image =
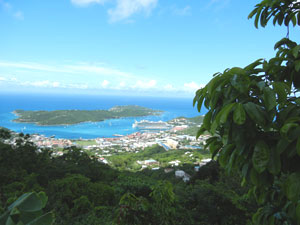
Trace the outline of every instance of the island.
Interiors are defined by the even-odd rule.
[[[84,122],[99,122],[108,119],[113,119],[129,117],[140,117],[152,115],[160,115],[163,111],[159,110],[155,110],[148,108],[135,105],[129,105],[125,106],[117,106],[113,107],[108,110],[66,110],[44,111],[38,111],[16,110],[12,112],[19,118],[14,119],[13,122],[26,123],[33,123],[39,125],[43,125],[47,126],[54,125],[69,125],[76,124]]]

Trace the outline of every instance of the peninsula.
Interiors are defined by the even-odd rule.
[[[84,122],[97,122],[102,121],[108,119],[112,119],[130,117],[139,117],[153,115],[160,115],[163,111],[158,110],[154,110],[149,108],[133,105],[126,106],[117,106],[113,107],[108,110],[66,110],[44,111],[35,111],[15,110],[13,113],[19,117],[13,121],[15,122],[24,123],[34,123],[38,125],[69,125],[76,124]]]

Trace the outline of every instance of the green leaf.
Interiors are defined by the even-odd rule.
[[[49,225],[53,224],[54,220],[54,214],[52,212],[48,212],[50,213],[47,213],[39,217],[27,224],[28,225]]]
[[[234,111],[233,118],[234,122],[239,125],[245,124],[244,123],[246,119],[246,114],[242,104],[241,103],[237,103],[237,106]]]
[[[254,62],[245,67],[244,70],[247,71],[252,70],[259,65],[261,65],[263,60],[264,59],[259,59]]]
[[[27,197],[22,203],[18,205],[18,207],[20,211],[29,212],[34,212],[39,211],[44,207],[44,203],[43,202],[36,193],[33,193]]]
[[[207,112],[203,120],[203,127],[208,130],[210,129],[211,123],[212,111],[208,111],[210,112]]]
[[[227,163],[228,163],[229,157],[231,153],[235,147],[235,145],[233,144],[229,144],[222,148],[222,151],[221,149],[220,154],[218,158],[218,160],[220,164],[222,167],[226,167]]]
[[[31,191],[30,193],[26,193],[21,196],[13,203],[8,207],[8,210],[11,210],[15,207],[20,205],[20,203],[21,205],[23,201],[27,201],[26,200],[29,196],[33,194]]]
[[[280,139],[278,143],[277,142],[276,151],[280,156],[281,153],[285,151],[289,144],[289,142],[285,139]]]
[[[250,179],[253,185],[254,184],[256,186],[258,186],[260,184],[259,179],[259,175],[255,169],[253,168],[251,168],[250,173]]]
[[[263,141],[258,141],[255,146],[254,148],[254,152],[252,158],[252,162],[255,169],[258,173],[262,173],[267,168],[270,158],[270,151],[268,145]]]
[[[219,113],[221,114],[220,119],[220,123],[222,123],[222,124],[226,122],[229,114],[234,106],[236,105],[236,103],[232,103],[230,104],[225,106]]]
[[[199,138],[200,136],[201,135],[207,130],[203,127],[203,124],[197,132],[196,137],[197,140]]]
[[[300,190],[300,173],[292,173],[287,179],[287,181],[285,183],[285,189],[287,198],[292,201],[296,201],[299,200]]]
[[[204,95],[201,95],[199,99],[197,105],[197,109],[199,113],[201,111],[202,103],[203,105]]]
[[[288,133],[291,129],[299,126],[298,124],[294,123],[286,123],[280,130],[281,135],[286,138],[288,138]]]
[[[45,192],[39,192],[37,195],[40,200],[42,204],[42,208],[44,208],[46,206],[48,199],[48,198]]]
[[[258,8],[258,9],[256,13],[254,24],[257,29],[258,27],[258,23],[259,19],[262,9],[262,7]]]
[[[300,49],[300,45],[298,45],[292,49],[292,53],[295,58],[297,58],[299,54]]]
[[[214,158],[221,148],[222,147],[222,143],[220,141],[217,140],[213,141],[211,144],[210,142],[209,148],[210,152],[212,155],[212,159]]]
[[[258,123],[260,125],[264,126],[265,124],[265,115],[263,111],[260,106],[259,106],[252,102],[247,102],[249,103],[244,104],[244,108],[249,117],[254,121],[252,122]]]
[[[298,73],[300,70],[300,60],[296,60],[295,63],[295,69]]]
[[[268,167],[269,172],[275,175],[279,173],[281,169],[281,160],[279,155],[276,150],[277,149],[272,149],[272,151],[270,151],[270,158],[269,162]]]
[[[265,87],[263,91],[264,95],[264,103],[268,111],[273,110],[271,109],[275,108],[276,104],[276,99],[275,92],[271,89],[269,87]]]
[[[281,82],[273,82],[272,85],[274,90],[278,97],[278,102],[281,103],[286,101],[287,97],[286,88],[286,84],[285,84]]]

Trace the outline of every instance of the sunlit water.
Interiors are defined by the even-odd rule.
[[[54,135],[58,138],[76,139],[80,138],[89,139],[100,137],[111,137],[115,134],[127,135],[139,131],[131,126],[133,123],[144,119],[154,121],[166,121],[180,116],[191,117],[205,114],[205,109],[198,113],[196,108],[192,107],[192,99],[184,98],[169,98],[147,97],[101,96],[76,95],[72,96],[54,95],[42,95],[0,94],[0,126],[5,127],[17,132],[22,132],[31,134],[36,133],[42,134],[48,137]],[[64,126],[39,126],[34,124],[22,123],[16,123],[11,121],[17,117],[12,113],[15,109],[32,110],[59,110],[72,109],[85,110],[108,109],[117,105],[137,105],[163,111],[165,112],[159,116],[136,117],[128,118],[106,120],[101,122],[88,122],[74,125]]]

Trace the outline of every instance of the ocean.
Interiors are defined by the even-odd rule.
[[[0,126],[5,127],[14,131],[32,134],[37,133],[42,134],[48,137],[55,135],[56,138],[75,139],[91,139],[101,137],[112,137],[116,134],[125,135],[139,131],[131,125],[136,121],[146,120],[157,121],[167,121],[180,116],[191,117],[206,114],[205,108],[199,113],[192,105],[193,98],[176,98],[154,97],[102,96],[78,95],[21,94],[0,94]],[[101,122],[89,122],[66,126],[39,126],[34,124],[24,123],[16,123],[12,121],[17,117],[12,112],[17,109],[30,110],[69,110],[73,109],[82,110],[108,109],[118,105],[136,105],[164,111],[161,115],[157,116],[136,117],[106,120]]]

